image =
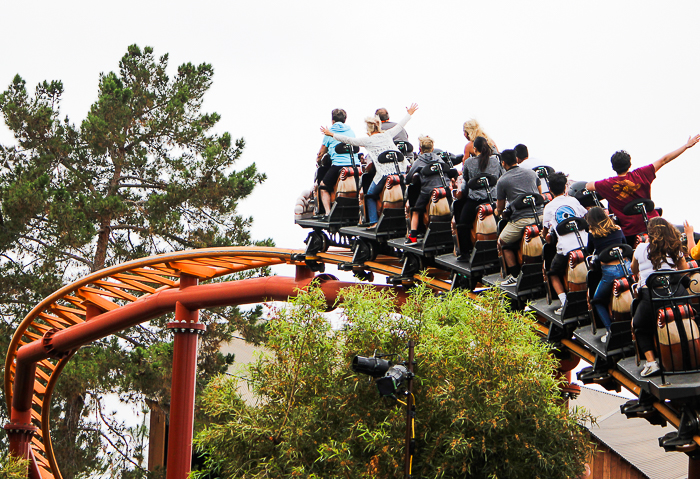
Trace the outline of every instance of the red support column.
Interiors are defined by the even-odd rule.
[[[695,459],[689,455],[688,459],[689,463],[688,472],[688,479],[700,479],[700,459]]]
[[[195,389],[198,340],[198,335],[204,332],[205,326],[198,322],[199,311],[188,309],[178,301],[175,308],[175,321],[168,324],[168,328],[175,331],[174,344],[173,371],[171,389],[170,428],[168,442],[168,448],[166,474],[166,479],[186,479],[191,469]],[[184,289],[190,286],[196,286],[198,281],[196,277],[183,274],[180,278],[180,288]]]

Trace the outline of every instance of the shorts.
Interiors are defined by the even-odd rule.
[[[535,219],[532,217],[526,217],[514,221],[508,222],[499,235],[499,239],[502,244],[507,245],[518,242],[522,237],[525,227],[526,227],[535,223]],[[540,216],[538,221],[542,222],[542,216]]]
[[[346,168],[346,166],[331,166],[328,170],[323,177],[319,188],[332,192],[334,189],[342,168]],[[352,168],[351,166],[347,166],[347,168]]]
[[[567,255],[556,254],[551,263],[549,271],[550,275],[554,275],[558,276],[563,277],[566,271],[568,264]]]
[[[410,210],[415,211],[424,212],[430,200],[431,200],[432,194],[420,194],[417,199],[416,203],[415,204]]]

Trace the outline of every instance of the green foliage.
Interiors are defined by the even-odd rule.
[[[194,477],[316,477],[403,477],[405,409],[392,400],[379,398],[376,386],[365,377],[352,373],[349,367],[354,355],[372,356],[374,350],[407,358],[406,341],[415,340],[416,378],[415,382],[417,454],[412,470],[417,477],[565,478],[579,475],[590,447],[587,432],[576,423],[584,417],[569,415],[562,403],[557,383],[552,373],[557,363],[535,333],[531,318],[506,310],[497,294],[486,295],[474,301],[457,292],[436,296],[421,285],[397,314],[392,295],[358,287],[346,292],[343,305],[346,327],[338,331],[331,330],[323,314],[325,304],[319,290],[298,297],[289,309],[281,310],[268,326],[270,354],[262,356],[248,370],[249,383],[257,398],[257,405],[245,404],[237,391],[238,379],[221,376],[210,382],[201,404],[210,421],[195,439],[198,449],[207,459],[205,469],[194,473]]]
[[[27,476],[28,461],[26,460],[14,457],[5,452],[0,457],[0,479],[25,479]]]
[[[0,145],[0,278],[0,346],[6,350],[12,332],[26,314],[45,297],[75,279],[108,266],[167,251],[205,247],[253,244],[248,230],[253,218],[241,216],[236,207],[266,178],[253,164],[238,171],[234,167],[244,148],[244,139],[235,139],[228,133],[213,133],[221,115],[201,111],[202,101],[213,80],[212,65],[185,63],[169,74],[168,54],[155,58],[153,48],[131,45],[116,70],[99,76],[98,96],[84,120],[78,125],[61,116],[60,105],[65,90],[61,81],[41,82],[31,96],[19,74],[0,96],[0,110],[16,141],[11,145]],[[147,325],[135,327],[116,338],[79,351],[64,372],[54,396],[54,442],[65,479],[107,470],[101,454],[107,438],[99,435],[107,428],[113,442],[125,452],[138,457],[136,441],[120,439],[139,435],[101,417],[101,396],[116,393],[125,401],[140,401],[147,397],[168,404],[172,336],[161,329],[168,318],[160,318]],[[199,387],[226,368],[228,360],[219,353],[219,345],[238,330],[260,341],[259,311],[244,314],[230,306],[200,315],[208,327],[201,346]]]

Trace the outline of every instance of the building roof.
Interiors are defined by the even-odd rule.
[[[630,399],[586,387],[581,387],[581,395],[575,400],[569,402],[570,408],[583,407],[596,418],[596,424],[586,424],[592,435],[648,477],[656,479],[687,479],[688,458],[684,453],[666,452],[658,444],[658,438],[676,429],[672,426],[655,426],[640,418],[627,419],[625,415],[620,412],[620,406]]]

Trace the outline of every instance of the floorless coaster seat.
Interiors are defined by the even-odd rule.
[[[694,269],[675,272],[657,272],[650,275],[647,280],[653,310],[656,314],[656,337],[662,376],[690,372],[700,373],[700,331],[697,324],[698,318],[693,303],[698,295],[690,290],[693,282],[690,278],[699,272],[699,267]]]
[[[375,227],[369,228],[355,225],[342,227],[339,232],[346,237],[351,238],[351,248],[354,256],[350,262],[340,264],[339,268],[343,270],[360,270],[363,263],[375,259],[378,253],[393,255],[393,248],[387,247],[387,241],[392,238],[403,237],[406,232],[406,220],[404,208],[406,190],[403,175],[398,173],[386,177],[377,201],[377,208],[378,220]],[[394,163],[396,172],[401,172],[398,164],[404,157],[400,151],[389,150],[380,154],[377,161],[383,164]]]
[[[570,217],[558,224],[555,229],[557,234],[560,238],[569,235],[575,235],[580,248],[570,251],[567,255],[567,266],[563,281],[566,294],[566,300],[562,309],[561,319],[565,322],[570,321],[587,322],[590,318],[588,310],[587,285],[587,275],[589,267],[586,258],[585,246],[581,237],[581,231],[585,230],[588,225],[585,219],[576,217]]]
[[[575,336],[589,348],[596,356],[596,361],[592,368],[587,368],[579,374],[579,379],[585,383],[594,382],[601,384],[601,376],[609,380],[608,370],[620,359],[631,356],[635,354],[630,323],[631,319],[631,306],[633,298],[631,286],[633,281],[631,272],[625,265],[624,260],[631,260],[634,250],[626,243],[609,246],[593,257],[589,257],[590,270],[587,275],[589,306],[589,313],[591,320],[590,327],[581,327],[575,331]],[[606,331],[601,320],[593,307],[594,303],[593,298],[601,278],[601,263],[608,264],[622,264],[625,270],[625,277],[614,280],[611,295],[606,304],[611,320],[610,333],[605,344],[600,341]]]
[[[637,199],[626,204],[623,208],[622,213],[627,216],[642,215],[645,226],[648,225],[649,219],[647,214],[655,209],[654,202],[650,199]],[[633,246],[634,247],[643,242],[646,242],[648,238],[646,232],[636,235],[636,240]]]
[[[461,245],[464,245],[465,228],[461,225],[455,225],[453,230],[454,252],[453,259],[446,256],[437,257],[437,262],[453,271],[453,285],[465,284],[472,290],[483,276],[497,272],[500,268],[497,243],[498,233],[498,228],[494,212],[494,201],[490,191],[497,184],[497,178],[492,175],[482,174],[469,180],[467,186],[469,190],[484,190],[487,197],[477,208],[476,215],[469,232],[471,247],[471,251]],[[453,218],[460,218],[466,201],[461,200],[453,203]]]
[[[426,266],[433,263],[435,257],[451,250],[453,245],[449,196],[452,193],[444,188],[434,188],[427,206],[429,222],[425,235],[415,243],[410,243],[404,238],[398,238],[388,241],[388,245],[397,249],[403,251],[402,270],[400,274],[386,279],[391,284],[401,284],[412,281],[413,276],[421,271]]]

